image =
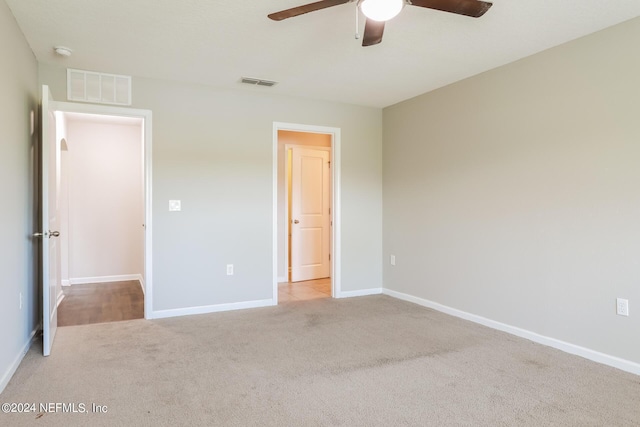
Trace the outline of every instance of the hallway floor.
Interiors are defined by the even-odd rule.
[[[58,308],[58,326],[67,326],[109,322],[125,320],[140,319],[144,317],[144,296],[139,281],[125,281],[106,283],[73,285],[63,287],[64,298]]]
[[[297,301],[310,300],[322,298],[331,298],[331,293],[332,289],[331,278],[325,278],[321,279],[298,282],[283,282],[278,284],[278,303],[293,301]]]

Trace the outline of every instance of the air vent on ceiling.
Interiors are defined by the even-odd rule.
[[[247,84],[260,86],[271,87],[277,84],[277,82],[259,79],[246,77],[242,77],[241,82]]]
[[[72,69],[67,69],[67,98],[71,101],[77,101],[118,105],[131,105],[131,77],[127,76],[101,73]]]

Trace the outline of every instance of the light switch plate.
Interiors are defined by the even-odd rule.
[[[169,211],[181,211],[181,201],[179,200],[169,200]]]

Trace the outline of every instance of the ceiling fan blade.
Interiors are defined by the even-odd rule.
[[[330,7],[336,6],[342,4],[347,3],[352,0],[322,0],[316,2],[292,8],[273,13],[268,15],[268,19],[269,18],[273,20],[280,21],[292,17],[298,16],[306,13],[315,11]]]
[[[473,17],[481,17],[492,5],[492,3],[478,0],[410,0],[409,4],[415,6],[433,9]]]
[[[362,46],[369,46],[379,44],[382,40],[384,29],[385,22],[380,22],[369,19],[366,19],[365,27],[364,32]]]

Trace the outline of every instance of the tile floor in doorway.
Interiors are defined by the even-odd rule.
[[[283,282],[278,284],[278,302],[300,301],[331,297],[331,278],[325,278],[321,279],[298,282]]]

